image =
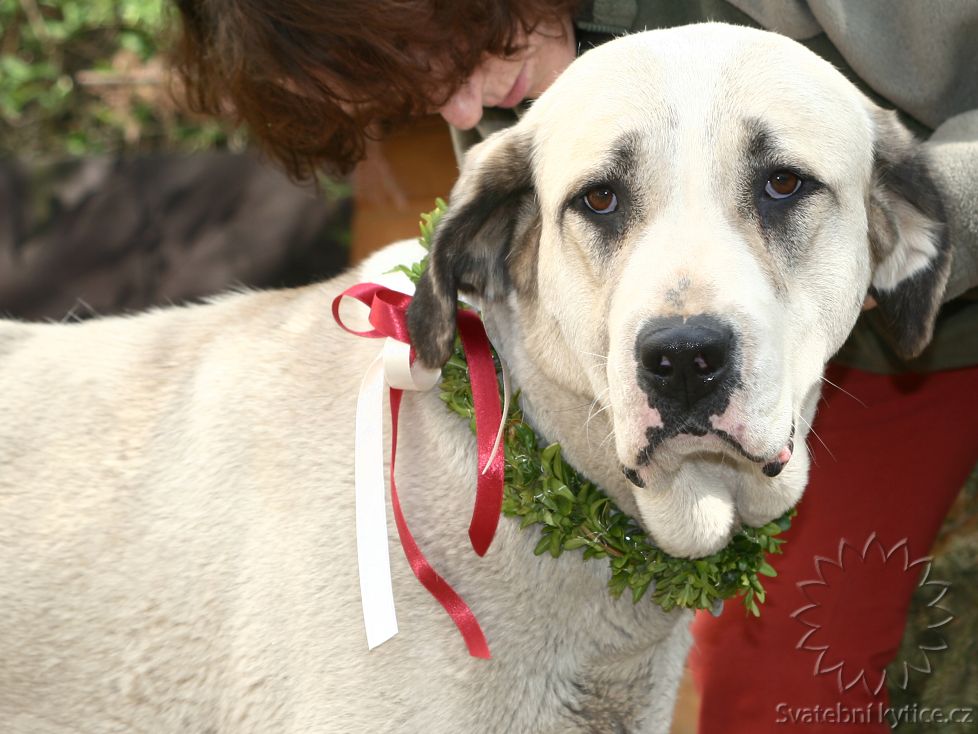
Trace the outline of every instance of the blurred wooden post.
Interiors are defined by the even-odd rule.
[[[699,696],[694,683],[692,674],[687,666],[679,687],[670,734],[697,734],[700,703]]]
[[[435,197],[447,197],[458,171],[447,126],[440,116],[431,116],[418,120],[407,128],[369,146],[367,158],[357,167],[354,177],[354,209],[351,239],[350,265],[355,264],[375,250],[395,240],[418,236],[419,214],[433,209]]]

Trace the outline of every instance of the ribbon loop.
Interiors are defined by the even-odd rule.
[[[441,374],[440,370],[425,367],[416,361],[412,362],[411,357],[412,350],[410,344],[389,337],[385,343],[383,351],[384,372],[388,385],[392,388],[397,389],[419,391],[426,391],[434,387],[440,378]]]
[[[405,343],[410,343],[409,331],[407,325],[407,308],[411,300],[411,296],[373,283],[361,283],[350,287],[332,301],[332,312],[334,319],[341,328],[354,335],[370,338],[390,337]],[[368,320],[374,329],[361,331],[352,329],[345,324],[340,314],[340,305],[344,297],[352,297],[370,308]]]
[[[379,332],[404,343],[410,344],[410,337],[407,322],[407,309],[411,301],[411,297],[405,294],[390,290],[385,288],[376,293],[372,302],[369,320]]]

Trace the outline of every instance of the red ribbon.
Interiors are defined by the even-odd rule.
[[[504,470],[504,451],[500,448],[485,469],[494,445],[497,430],[502,418],[497,379],[489,341],[481,321],[474,312],[459,309],[457,313],[458,329],[468,364],[473,393],[479,465],[476,498],[469,533],[473,549],[481,556],[486,553],[493,539],[501,511]],[[391,485],[392,506],[402,548],[416,577],[444,608],[458,628],[472,656],[489,659],[490,652],[482,630],[470,608],[446,581],[432,568],[409,531],[400,506],[395,481],[395,468],[398,422],[402,390],[390,388],[392,424]],[[392,338],[411,344],[406,318],[411,296],[371,283],[360,283],[349,288],[333,300],[332,313],[337,323],[349,333],[368,338]],[[346,296],[353,297],[370,307],[369,320],[373,330],[355,331],[344,325],[339,314],[340,301]]]

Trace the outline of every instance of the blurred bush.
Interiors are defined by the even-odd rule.
[[[0,0],[0,152],[26,158],[53,157],[117,151],[189,150],[242,147],[243,141],[230,136],[215,121],[194,119],[179,111],[171,100],[163,53],[175,25],[175,11],[167,0]]]

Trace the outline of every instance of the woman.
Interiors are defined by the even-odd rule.
[[[502,58],[515,56],[528,35],[536,53],[530,54],[535,68],[512,107],[525,96],[536,97],[575,56],[569,19],[579,0],[508,2],[477,0],[462,2],[319,2],[312,0],[249,3],[236,0],[177,0],[184,24],[175,59],[193,107],[208,114],[229,115],[247,125],[255,139],[296,178],[308,178],[322,165],[346,172],[363,156],[366,138],[377,137],[420,115],[444,108],[452,122],[471,128],[480,116],[461,100],[466,88],[474,95],[476,77],[486,79],[486,103],[507,102],[504,92],[496,89],[497,69],[514,64]]]
[[[417,115],[438,111],[452,127],[458,151],[514,120],[579,53],[615,34],[706,19],[760,26],[794,37],[831,61],[877,101],[900,109],[905,122],[929,140],[958,253],[933,345],[914,363],[901,363],[873,327],[874,312],[867,312],[829,370],[823,405],[815,424],[811,480],[769,590],[761,619],[746,619],[734,606],[717,619],[700,614],[693,628],[697,640],[691,657],[702,691],[702,733],[809,731],[829,723],[832,731],[889,731],[877,705],[887,700],[881,672],[895,655],[919,567],[887,566],[888,552],[904,541],[910,562],[928,552],[946,511],[978,457],[978,304],[970,291],[978,279],[978,88],[975,47],[961,30],[978,22],[978,6],[967,3],[864,2],[842,6],[827,0],[702,0],[698,2],[622,0],[414,2],[329,3],[312,0],[178,0],[185,27],[178,61],[191,99],[202,112],[229,114],[247,125],[265,149],[297,178],[307,177],[323,165],[346,171],[363,155],[364,143]],[[840,569],[803,593],[795,585],[822,578],[816,557],[833,558]]]

